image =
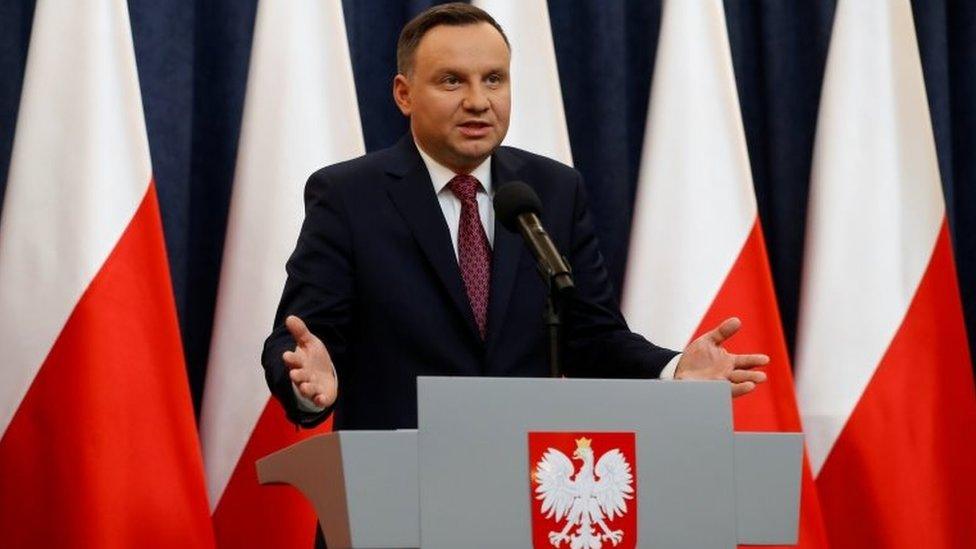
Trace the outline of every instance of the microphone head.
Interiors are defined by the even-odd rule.
[[[527,213],[534,213],[539,216],[542,208],[539,197],[532,188],[522,181],[512,181],[502,185],[495,191],[493,203],[496,216],[505,228],[512,232],[518,233],[518,216]]]

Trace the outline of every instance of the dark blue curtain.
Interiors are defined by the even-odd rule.
[[[199,399],[204,378],[257,0],[129,0],[153,163],[193,393]],[[725,0],[729,34],[757,196],[788,342],[794,342],[803,247],[808,182],[820,91],[834,9],[834,0],[800,2]],[[661,13],[661,0],[550,0],[549,7],[575,164],[586,177],[603,249],[618,289],[626,264],[631,214]],[[915,0],[913,6],[971,342],[976,345],[976,154],[976,40],[976,3],[941,0]],[[367,149],[372,150],[392,144],[407,128],[392,102],[390,84],[395,72],[395,41],[401,26],[434,0],[343,0]],[[4,191],[33,13],[34,0],[3,0],[0,11],[0,201]]]

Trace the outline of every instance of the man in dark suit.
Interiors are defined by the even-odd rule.
[[[565,374],[572,376],[652,378],[729,379],[735,395],[748,393],[766,374],[750,369],[769,360],[763,355],[732,355],[719,346],[740,327],[734,318],[692,343],[682,354],[658,347],[629,331],[618,309],[590,219],[580,173],[564,165],[521,150],[499,146],[507,130],[509,114],[509,44],[500,26],[483,11],[465,4],[449,4],[427,10],[404,27],[398,46],[398,74],[394,81],[394,100],[410,121],[411,132],[391,148],[322,169],[311,176],[306,187],[306,217],[295,251],[287,264],[288,278],[275,322],[262,357],[269,385],[294,422],[310,427],[336,410],[336,428],[383,429],[416,427],[416,376],[428,375],[548,376],[547,343],[543,314],[547,291],[521,238],[497,224],[490,202],[495,189],[509,181],[522,180],[534,188],[543,203],[541,219],[572,268],[577,290],[565,311]]]

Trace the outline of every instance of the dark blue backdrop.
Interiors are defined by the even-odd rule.
[[[204,376],[257,0],[129,0],[152,155],[193,394],[199,399]],[[755,185],[787,337],[792,347],[796,322],[808,181],[819,97],[834,8],[834,0],[800,2],[725,0],[728,27]],[[550,0],[549,7],[575,164],[586,176],[603,248],[619,287],[626,260],[632,206],[661,10],[660,0]],[[914,11],[971,340],[976,336],[976,159],[972,153],[976,135],[976,2],[915,0]],[[394,46],[400,27],[413,15],[434,2],[419,0],[343,0],[367,149],[373,150],[392,143],[407,127],[391,100],[390,84],[394,71]],[[0,201],[4,189],[35,0],[2,0],[0,12]]]

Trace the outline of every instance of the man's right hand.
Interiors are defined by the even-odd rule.
[[[338,385],[332,360],[323,342],[311,332],[299,317],[292,315],[286,318],[285,324],[297,344],[294,351],[287,351],[281,356],[289,370],[290,378],[300,394],[311,401],[317,406],[325,408],[333,405],[337,398]]]

